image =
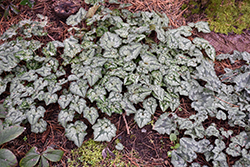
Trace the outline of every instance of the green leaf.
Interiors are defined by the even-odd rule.
[[[15,125],[16,126],[11,126],[6,128],[2,130],[0,130],[1,134],[0,132],[0,145],[1,145],[12,140],[16,138],[20,135],[22,134],[25,129],[26,128],[22,127]]]
[[[115,126],[116,125],[114,125],[110,122],[111,121],[105,118],[102,119],[98,119],[98,120],[96,124],[92,126],[93,131],[94,130],[93,134],[94,132],[94,140],[97,141],[106,141],[110,142],[112,139],[112,138],[116,136],[116,130],[117,130]]]
[[[49,161],[43,156],[41,156],[41,158],[39,162],[39,165],[37,166],[42,167],[49,167]]]
[[[169,138],[170,138],[171,143],[172,142],[174,142],[178,139],[177,138],[176,134],[172,133],[171,133]]]
[[[29,153],[26,153],[25,157],[21,159],[21,161],[19,163],[20,167],[23,167],[34,166],[39,162],[41,155],[40,157],[40,153],[37,152],[37,148],[36,147],[32,147],[28,152]]]
[[[9,167],[16,166],[18,162],[15,155],[9,150],[7,149],[0,149],[0,163],[2,167]]]
[[[53,148],[49,147],[42,153],[42,156],[49,160],[53,162],[57,162],[60,161],[64,153],[62,150],[54,150]]]
[[[88,128],[87,127],[82,121],[76,121],[74,124],[72,123],[68,125],[67,126],[65,130],[65,135],[69,140],[74,141],[75,145],[78,147],[80,147],[82,144],[84,140],[84,137],[88,134],[84,131]]]

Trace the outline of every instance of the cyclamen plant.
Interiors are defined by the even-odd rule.
[[[60,107],[58,121],[65,129],[65,135],[79,147],[85,139],[87,126],[81,120],[87,118],[94,131],[94,141],[111,141],[116,135],[116,127],[106,118],[98,118],[101,112],[110,116],[114,113],[130,115],[134,113],[134,118],[140,129],[150,122],[158,106],[164,112],[155,123],[153,129],[162,134],[177,134],[178,130],[184,130],[185,136],[179,139],[180,145],[171,152],[171,161],[174,166],[182,167],[190,164],[194,167],[202,166],[194,161],[197,157],[197,153],[204,154],[207,161],[212,161],[214,166],[228,166],[226,158],[227,154],[237,157],[242,156],[233,166],[250,165],[249,140],[249,93],[248,82],[249,66],[245,65],[235,70],[225,69],[226,73],[218,77],[215,72],[214,65],[215,57],[219,60],[230,58],[231,62],[238,59],[249,63],[250,54],[246,52],[242,53],[235,51],[233,55],[228,54],[216,56],[215,49],[204,39],[196,37],[192,40],[188,39],[192,34],[192,30],[196,28],[199,32],[210,33],[207,22],[193,23],[171,30],[168,26],[169,21],[166,15],[153,12],[143,12],[133,13],[120,7],[118,11],[113,11],[96,4],[88,12],[81,8],[76,14],[69,17],[66,22],[71,27],[69,31],[74,30],[75,34],[62,42],[54,41],[44,44],[36,40],[28,41],[24,39],[33,36],[46,35],[43,29],[47,22],[46,17],[39,16],[44,22],[25,20],[4,33],[1,39],[7,41],[0,46],[0,93],[5,92],[8,84],[10,83],[10,94],[5,100],[4,104],[8,112],[4,124],[9,125],[18,125],[26,120],[31,124],[31,131],[35,133],[45,132],[47,124],[43,118],[47,105],[57,103]],[[178,117],[174,112],[180,104],[179,96],[188,96],[192,101],[192,107],[196,110],[196,114],[186,118]],[[201,124],[210,117],[227,121],[231,127],[238,126],[246,130],[233,137],[232,131],[226,131],[222,128],[218,129],[215,123],[206,128]],[[19,33],[25,34],[24,38],[17,37],[16,40],[8,40]],[[78,27],[79,23],[84,23],[89,29]],[[214,144],[209,141],[209,137],[217,137]],[[231,144],[226,149],[225,140],[231,140]],[[63,54],[58,55],[57,48],[63,48]],[[135,104],[142,103],[140,110],[135,108]],[[157,40],[152,39],[150,35],[156,33]],[[83,117],[79,120],[73,121],[81,113]],[[70,74],[66,76],[66,68],[70,68]],[[39,101],[44,101],[45,105],[39,106]],[[42,53],[37,54],[38,48],[42,48]],[[205,81],[206,85],[202,86],[199,81]],[[63,59],[62,63],[58,62],[58,58]],[[95,3],[89,0],[90,4]],[[240,141],[235,140],[240,137]]]

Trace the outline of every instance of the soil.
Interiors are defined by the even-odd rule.
[[[126,116],[113,114],[109,119],[117,126],[117,136],[110,142],[109,146],[112,150],[114,147],[114,140],[119,138],[124,147],[124,158],[128,161],[137,166],[172,166],[170,162],[171,160],[166,153],[172,149],[169,148],[175,144],[171,143],[167,135],[161,135],[152,129],[152,125],[148,125],[140,129],[133,120],[133,116]],[[9,142],[1,146],[1,148],[9,148],[17,157],[18,161],[28,152],[30,148],[34,146],[37,147],[39,152],[46,150],[47,146],[51,146],[56,149],[60,149],[65,152],[61,161],[57,163],[51,163],[50,166],[65,167],[67,166],[67,159],[70,158],[70,151],[76,147],[73,142],[67,140],[64,134],[64,128],[60,126],[57,120],[59,108],[52,105],[49,105],[44,118],[48,124],[47,130],[41,134],[31,133],[30,126],[26,124],[26,131],[16,139]],[[35,6],[31,8],[17,4],[20,13],[16,15],[10,12],[8,19],[2,17],[0,21],[0,35],[8,29],[12,25],[17,23],[22,19],[35,19],[37,14],[48,16],[49,26],[46,28],[48,32],[48,37],[41,37],[40,41],[46,43],[52,40],[57,40],[62,41],[70,36],[67,32],[68,27],[65,23],[65,17],[59,17],[54,10],[56,4],[56,0],[37,0]],[[170,28],[174,28],[185,25],[189,22],[206,21],[204,14],[197,15],[186,18],[182,16],[185,10],[179,10],[183,4],[189,0],[119,0],[124,3],[129,3],[133,4],[128,9],[134,12],[141,10],[146,11],[151,11],[153,10],[166,13],[170,20]],[[246,51],[250,52],[249,42],[250,40],[250,30],[245,30],[242,35],[228,34],[230,35],[218,34],[213,32],[209,34],[195,32],[195,36],[201,37],[206,39],[215,47],[217,54],[224,53],[231,53],[233,50]],[[191,101],[186,97],[181,97],[181,105],[182,111],[177,110],[176,114],[184,118],[196,113],[191,107]],[[224,68],[236,68],[242,66],[241,62],[236,62],[233,67],[227,60],[222,62],[216,62],[215,68],[218,75],[222,73]],[[205,162],[203,155],[198,155],[197,162],[199,162],[203,165],[213,166],[211,162]],[[158,108],[153,119],[156,120],[162,114],[161,110]],[[93,138],[92,130],[89,127],[87,130],[88,134],[86,139]],[[82,1],[79,5],[87,10],[90,7]],[[8,95],[6,94],[0,97],[0,102]],[[139,154],[139,158],[133,154],[133,150]],[[229,164],[233,164],[236,159],[231,159]],[[239,128],[235,127],[236,134],[239,133]],[[3,15],[4,11],[0,7],[0,14]],[[207,124],[211,123],[213,120],[209,118]],[[185,136],[181,131],[179,137]],[[24,138],[28,138],[25,142]],[[229,159],[233,157],[226,157]]]

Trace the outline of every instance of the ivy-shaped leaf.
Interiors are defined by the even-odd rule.
[[[131,114],[136,113],[136,111],[137,111],[132,102],[128,100],[128,94],[124,95],[124,96],[121,102],[119,103],[121,103],[121,107],[125,110],[127,116],[128,115],[129,116]]]
[[[35,106],[31,106],[30,108],[31,109],[26,112],[26,116],[28,120],[31,125],[34,124],[36,124],[37,123],[39,119],[44,117],[44,113],[47,111],[43,108],[45,107],[39,106],[36,108]]]
[[[100,45],[103,49],[107,50],[111,50],[113,48],[117,48],[121,45],[122,41],[120,37],[116,34],[108,32],[105,32],[103,36],[101,37],[100,41]]]
[[[176,125],[175,120],[172,116],[171,118],[169,113],[165,113],[161,115],[155,123],[155,126],[154,124],[153,129],[157,131],[157,132],[161,134],[165,134],[165,133],[169,135],[170,135],[171,132],[176,130],[177,124]]]
[[[57,47],[64,47],[64,44],[62,42],[58,41],[51,41],[53,42],[48,42],[46,45],[46,47],[43,47],[42,53],[46,56],[48,57],[53,56],[55,56],[57,51]]]
[[[88,134],[84,131],[88,128],[87,127],[82,121],[76,121],[74,124],[72,123],[68,125],[67,126],[65,130],[65,135],[69,140],[74,141],[75,145],[78,147],[80,147],[82,144],[84,140],[84,137]]]
[[[87,80],[90,86],[93,86],[102,76],[102,68],[90,68],[89,70],[88,68],[84,76]]]
[[[46,105],[48,105],[52,103],[56,103],[58,99],[58,95],[56,94],[52,94],[48,92],[47,92],[43,94],[43,98],[45,102]]]
[[[58,104],[60,105],[62,109],[64,109],[69,105],[73,98],[73,95],[72,94],[68,94],[66,95],[61,95],[58,100]]]
[[[151,115],[155,115],[154,114],[156,110],[157,104],[156,100],[152,97],[151,97],[147,99],[143,102],[143,108],[148,111]]]
[[[110,120],[109,120],[105,118],[101,119],[98,119],[97,123],[96,124],[92,126],[93,131],[94,130],[93,134],[94,132],[94,140],[97,141],[106,141],[110,142],[112,139],[112,138],[116,136],[116,130],[117,130],[114,124],[111,123]]]
[[[79,53],[81,50],[81,46],[82,45],[78,44],[78,40],[76,39],[72,36],[69,38],[65,39],[63,43],[64,43],[64,55],[70,57],[70,58],[74,58],[78,52]]]
[[[47,122],[45,120],[41,119],[39,119],[35,124],[31,124],[31,132],[36,133],[41,133],[45,131],[46,131],[47,126]]]
[[[98,111],[93,107],[90,108],[86,107],[83,112],[84,119],[85,117],[91,124],[92,126],[96,121],[96,120],[99,116]]]
[[[87,107],[86,105],[86,101],[82,98],[81,98],[78,96],[74,96],[72,100],[69,102],[71,102],[69,108],[71,110],[75,110],[76,112],[80,114],[84,111],[85,107]]]
[[[87,12],[86,10],[85,10],[81,7],[78,12],[74,15],[71,15],[67,18],[66,23],[68,25],[74,26],[78,24],[84,19],[85,19]]]
[[[85,97],[87,90],[89,87],[86,80],[79,80],[76,82],[71,82],[69,89],[72,93],[82,97]]]
[[[106,97],[105,96],[107,92],[106,92],[105,88],[104,88],[100,86],[95,86],[94,89],[89,89],[87,93],[87,95],[88,99],[92,102],[95,101],[99,102],[97,101],[103,102],[101,101],[105,101]]]
[[[139,109],[136,113],[134,117],[134,120],[138,123],[136,124],[140,127],[138,128],[141,128],[151,121],[151,113],[147,110],[145,110]]]
[[[109,92],[112,91],[118,92],[122,92],[122,86],[123,82],[117,77],[110,77],[108,81],[106,82],[105,87]]]
[[[119,51],[120,55],[124,57],[123,60],[126,62],[128,62],[132,60],[137,58],[138,54],[139,55],[142,48],[142,45],[138,43],[135,44],[125,45],[120,48]]]
[[[74,117],[75,111],[73,110],[61,110],[59,114],[58,115],[58,123],[59,121],[61,125],[65,128],[66,128],[67,122],[72,121]]]
[[[143,85],[143,86],[140,84],[134,84],[127,87],[127,88],[130,95],[129,96],[129,100],[134,103],[137,104],[138,102],[142,102],[147,96],[151,94],[151,90],[146,86]]]

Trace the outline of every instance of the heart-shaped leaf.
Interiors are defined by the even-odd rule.
[[[81,146],[84,140],[84,137],[88,134],[84,131],[88,128],[87,127],[82,121],[76,121],[74,124],[72,123],[68,125],[67,126],[65,130],[65,135],[69,140],[74,141],[75,145],[77,145],[79,147]]]

